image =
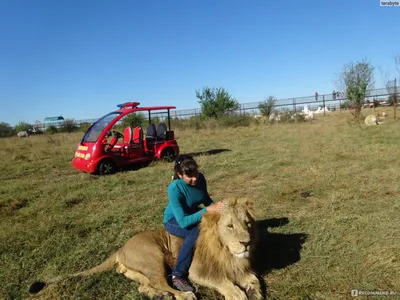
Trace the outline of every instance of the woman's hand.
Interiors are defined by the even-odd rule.
[[[223,202],[221,201],[210,205],[206,207],[207,212],[223,212],[221,211],[225,208],[226,204]]]

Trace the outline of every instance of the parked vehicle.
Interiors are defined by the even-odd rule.
[[[103,175],[113,174],[120,168],[131,164],[142,163],[158,159],[163,159],[167,161],[173,161],[179,153],[179,148],[170,124],[170,110],[177,107],[169,106],[139,107],[140,102],[129,102],[118,105],[119,109],[103,116],[99,119],[87,130],[78,146],[72,161],[73,167],[79,171]],[[121,119],[130,114],[148,112],[148,124],[145,137],[141,125],[134,128],[128,126],[124,128],[123,132],[118,131],[116,128],[120,127]],[[152,114],[166,113],[167,124],[160,122],[157,127],[152,122]]]

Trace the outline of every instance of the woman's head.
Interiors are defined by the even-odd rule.
[[[197,183],[198,171],[198,166],[192,156],[186,155],[181,155],[175,160],[174,169],[174,180],[177,179],[182,178],[186,183],[190,185],[194,185]]]

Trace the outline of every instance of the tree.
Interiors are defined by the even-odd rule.
[[[396,110],[398,101],[397,100],[397,79],[391,80],[393,78],[389,70],[385,72],[379,67],[379,68],[381,75],[382,81],[389,95],[389,101],[390,105],[394,105],[393,106],[394,119],[396,120]]]
[[[361,117],[361,109],[365,99],[368,95],[368,90],[372,89],[374,84],[374,67],[370,63],[364,60],[356,63],[349,63],[344,65],[342,71],[339,75],[338,86],[340,88],[344,87],[347,99],[354,108],[354,117],[358,122]]]
[[[7,131],[12,130],[12,126],[11,128],[10,124],[4,122],[0,122],[0,130],[3,131]]]
[[[4,122],[0,122],[0,137],[6,137],[11,136],[15,134],[15,130],[10,126],[10,124]]]
[[[142,124],[144,121],[144,115],[140,113],[132,113],[130,114],[129,114],[123,118],[121,123],[123,127],[134,127],[142,125]]]
[[[379,70],[381,74],[382,83],[383,83],[389,95],[389,101],[390,105],[393,105],[394,114],[394,118],[396,121],[396,111],[398,103],[398,82],[396,78],[392,74],[389,70],[384,71],[380,66]],[[400,54],[398,54],[394,56],[394,58],[395,66],[400,76]]]
[[[78,127],[76,123],[73,119],[65,119],[62,124],[63,130],[69,133],[70,133],[78,129]]]
[[[224,88],[212,88],[204,87],[202,91],[196,91],[196,96],[199,100],[197,101],[201,104],[202,114],[206,117],[213,118],[217,118],[222,115],[239,108],[239,104],[236,99],[231,96]]]
[[[28,129],[32,129],[33,126],[30,124],[26,122],[20,121],[19,121],[17,125],[16,124],[15,128],[17,132],[22,131],[27,131]]]
[[[273,110],[273,109],[276,105],[277,99],[273,96],[269,96],[265,101],[265,103],[263,103],[259,104],[258,109],[259,107],[260,113],[264,116],[269,117]]]

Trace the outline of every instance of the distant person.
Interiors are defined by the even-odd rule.
[[[315,92],[315,100],[318,101],[318,92]]]
[[[202,215],[207,212],[221,212],[225,205],[224,202],[215,203],[208,194],[206,180],[203,174],[198,171],[198,165],[191,156],[181,155],[176,159],[174,166],[175,173],[172,181],[168,187],[168,204],[164,212],[164,224],[166,231],[173,235],[184,238],[176,263],[172,271],[172,282],[175,288],[181,291],[188,292],[193,292],[193,288],[187,278],[189,269],[192,261],[193,250],[199,234],[199,230],[198,225],[202,218]],[[202,203],[206,207],[198,208]]]
[[[336,90],[333,90],[332,95],[332,99],[335,100],[336,100],[336,95],[338,94],[334,91]]]

